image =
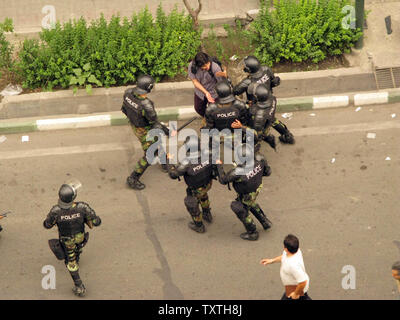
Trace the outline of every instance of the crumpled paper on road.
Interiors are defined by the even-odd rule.
[[[10,84],[0,92],[0,96],[1,95],[5,97],[5,96],[9,96],[18,95],[23,91],[21,86],[17,85],[14,85]]]

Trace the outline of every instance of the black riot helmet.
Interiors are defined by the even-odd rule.
[[[258,72],[261,66],[259,60],[254,56],[246,56],[244,59],[244,72],[252,74]]]
[[[218,95],[218,98],[216,99],[216,103],[221,104],[226,104],[234,101],[235,99],[231,85],[228,80],[223,80],[218,82],[215,88],[216,91]]]
[[[73,185],[69,184],[64,184],[60,187],[59,194],[59,199],[58,203],[61,208],[66,209],[70,208],[72,206],[73,202],[77,195],[77,191],[75,187]]]
[[[141,95],[150,93],[154,86],[155,82],[155,80],[149,75],[142,75],[138,77],[137,84],[135,88],[133,88],[133,92]]]
[[[270,91],[265,84],[255,84],[253,88],[253,92],[252,92],[257,101],[258,102],[262,103],[267,101],[270,97],[271,93]]]

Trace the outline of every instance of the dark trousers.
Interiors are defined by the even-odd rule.
[[[195,93],[194,96],[194,107],[196,112],[203,117],[205,116],[205,112],[207,107],[208,101],[206,97],[204,95],[204,99],[200,99]]]
[[[300,296],[298,300],[312,300],[308,295],[306,292],[303,296]],[[281,300],[294,300],[291,298],[286,296],[286,294],[285,292],[281,298]]]

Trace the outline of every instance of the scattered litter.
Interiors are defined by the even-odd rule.
[[[29,136],[22,136],[22,142],[29,142]]]
[[[396,114],[395,113],[390,116],[393,118],[397,117],[396,116]]]
[[[8,96],[19,95],[22,91],[22,87],[18,85],[15,85],[9,84],[5,89],[0,92],[0,95],[4,96]]]
[[[335,158],[332,158],[331,162],[332,164],[337,160]]]
[[[367,136],[368,139],[375,139],[376,137],[376,133],[368,133]]]
[[[390,161],[392,159],[390,157],[386,157],[385,159],[386,161]]]
[[[232,55],[234,56],[230,57],[231,62],[232,61],[236,61],[238,58],[238,56],[236,55]]]
[[[292,118],[293,114],[294,113],[285,113],[281,115],[283,116],[282,117],[289,120]]]
[[[355,110],[355,112],[357,112],[361,110],[362,108],[361,107],[357,107]]]
[[[313,117],[317,115],[315,113],[312,113],[309,115]]]
[[[2,143],[6,141],[7,139],[4,135],[2,136],[0,136],[0,143]]]

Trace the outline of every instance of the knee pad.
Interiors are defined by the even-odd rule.
[[[198,216],[200,213],[198,205],[198,202],[196,198],[192,196],[186,196],[184,200],[185,205],[187,209],[192,216]]]
[[[247,210],[246,209],[242,203],[238,201],[233,201],[231,204],[231,208],[233,212],[237,215],[238,218],[242,221],[246,218],[247,214]]]

